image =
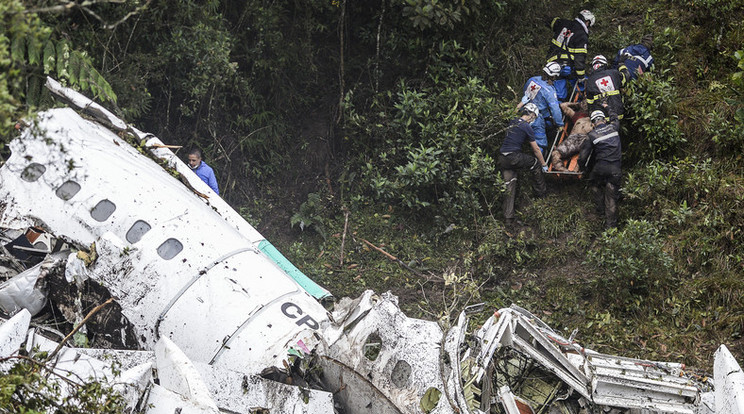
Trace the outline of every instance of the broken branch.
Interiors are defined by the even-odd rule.
[[[161,148],[178,149],[182,148],[182,146],[176,145],[155,144],[154,144],[153,145],[147,146],[147,149],[157,148]]]
[[[94,315],[104,307],[109,304],[113,302],[114,298],[109,298],[107,301],[93,308],[77,326],[61,341],[52,353],[51,352],[45,361],[50,361],[61,349],[68,340],[84,326],[87,321]]]
[[[390,260],[398,263],[402,267],[420,277],[426,277],[422,273],[412,268],[396,257],[380,248],[380,247],[376,246],[370,242],[362,238],[361,240],[370,247],[382,254]]]
[[[349,210],[344,207],[345,217],[345,221],[341,244],[340,249],[340,266],[343,266],[344,256],[344,247],[347,230],[348,226]]]

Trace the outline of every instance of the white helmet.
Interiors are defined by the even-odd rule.
[[[539,116],[539,110],[536,104],[530,102],[525,105],[524,104],[523,111],[527,114],[533,113],[536,117]]]
[[[582,10],[579,14],[584,21],[586,22],[588,27],[594,26],[595,22],[595,17],[593,13],[591,11],[587,10]]]
[[[606,66],[608,62],[605,56],[601,55],[596,55],[592,60],[592,67],[595,71],[596,70],[600,67],[602,67]]]
[[[556,62],[549,62],[544,66],[543,71],[550,77],[556,77],[560,74],[561,68],[561,66]]]
[[[595,122],[600,119],[604,120],[605,118],[605,113],[601,110],[596,110],[591,113],[590,118],[591,122]]]

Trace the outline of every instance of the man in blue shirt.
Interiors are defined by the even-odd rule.
[[[623,63],[629,72],[630,80],[634,80],[640,75],[652,69],[654,62],[651,52],[653,45],[653,34],[647,34],[643,36],[640,44],[634,44],[619,50],[614,62],[613,68],[619,68]]]
[[[506,186],[506,196],[503,203],[503,208],[507,226],[511,227],[516,223],[514,205],[518,171],[529,171],[533,176],[533,191],[538,197],[542,197],[546,191],[546,187],[542,172],[547,171],[547,166],[542,154],[535,140],[535,134],[530,123],[539,117],[539,111],[536,105],[528,102],[520,111],[520,117],[511,120],[497,158],[498,165],[501,170]],[[522,153],[522,146],[528,142],[535,156]]]
[[[202,152],[198,149],[193,149],[188,155],[188,164],[192,171],[214,191],[219,196],[219,191],[218,186],[213,169],[202,160]]]
[[[548,144],[546,129],[552,126],[563,127],[562,114],[553,84],[559,75],[560,71],[560,65],[555,62],[549,62],[543,69],[543,75],[532,77],[526,83],[524,89],[524,94],[517,109],[528,103],[534,103],[539,110],[540,114],[531,125],[535,134],[537,144],[545,155]]]

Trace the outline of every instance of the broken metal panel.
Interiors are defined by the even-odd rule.
[[[142,410],[143,414],[220,414],[220,411],[211,406],[205,406],[196,401],[190,400],[179,394],[159,385],[153,385],[148,392],[147,399],[142,405]]]
[[[444,351],[446,358],[441,356],[442,375],[446,380],[445,396],[452,412],[470,412],[465,394],[464,387],[463,370],[461,365],[464,352],[470,355],[470,349],[465,342],[465,338],[468,331],[468,326],[469,318],[465,312],[461,312],[455,325],[448,330],[444,342]],[[485,373],[485,366],[481,364],[472,365],[476,369],[482,369]],[[482,376],[482,373],[477,373],[476,376]]]
[[[266,379],[253,375],[247,375],[243,373],[225,368],[217,368],[213,366],[201,363],[193,363],[207,385],[212,396],[218,407],[224,411],[246,413],[260,408],[272,413],[313,414],[334,414],[334,397],[332,393],[293,386]]]
[[[329,345],[326,356],[339,366],[347,368],[353,376],[364,378],[378,390],[401,412],[410,413],[420,412],[419,404],[427,389],[433,387],[443,391],[444,385],[440,372],[440,348],[444,333],[436,323],[409,318],[404,315],[397,305],[397,298],[389,294],[384,294],[379,297],[369,296],[371,306],[366,314],[354,320],[354,324],[346,329],[341,337]],[[379,352],[376,356],[364,355],[364,345],[373,334],[381,343]],[[434,412],[452,412],[448,404],[443,397],[439,402]],[[341,389],[343,384],[333,384],[332,389]],[[328,380],[335,381],[332,374]]]
[[[645,408],[654,409],[660,412],[692,412],[692,405],[699,400],[700,385],[694,386],[687,377],[683,376],[681,364],[675,364],[615,357],[598,354],[590,354],[586,357],[590,361],[593,372],[592,389],[594,403],[635,408]]]
[[[7,358],[16,354],[23,343],[25,342],[28,329],[31,319],[31,315],[27,310],[23,309],[8,320],[7,321],[0,319],[0,359]],[[0,372],[4,372],[12,364],[9,360],[0,364]]]
[[[497,312],[488,319],[480,329],[473,335],[480,340],[482,344],[478,355],[475,363],[479,366],[485,366],[492,358],[497,349],[503,346],[512,346],[513,342],[513,334],[515,321],[510,310],[503,312]],[[480,374],[477,381],[481,380]],[[461,326],[461,322],[458,322],[458,326]],[[464,312],[460,317],[464,317]]]
[[[736,360],[725,345],[721,345],[717,350],[715,354],[714,364],[715,392],[715,400],[716,412],[720,414],[744,414],[744,373]]]
[[[198,404],[212,409],[217,412],[217,405],[212,399],[209,390],[191,361],[171,340],[164,336],[159,340],[154,349],[156,357],[156,366],[160,385]]]
[[[44,282],[39,280],[42,272],[42,264],[41,263],[20,273],[8,280],[0,284],[0,310],[9,315],[14,315],[22,309],[26,309],[34,316],[43,309],[47,302],[46,288]]]

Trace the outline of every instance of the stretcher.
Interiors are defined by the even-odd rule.
[[[563,124],[567,126],[561,130],[557,131],[551,147],[549,151],[546,155],[546,161],[548,165],[548,169],[547,174],[553,175],[557,177],[564,177],[581,178],[583,173],[580,171],[578,163],[579,153],[575,154],[569,158],[562,160],[567,171],[556,171],[553,169],[552,158],[552,154],[556,147],[562,143],[569,135],[568,120],[565,114],[563,116]],[[578,82],[573,87],[569,102],[575,103],[585,98]]]

